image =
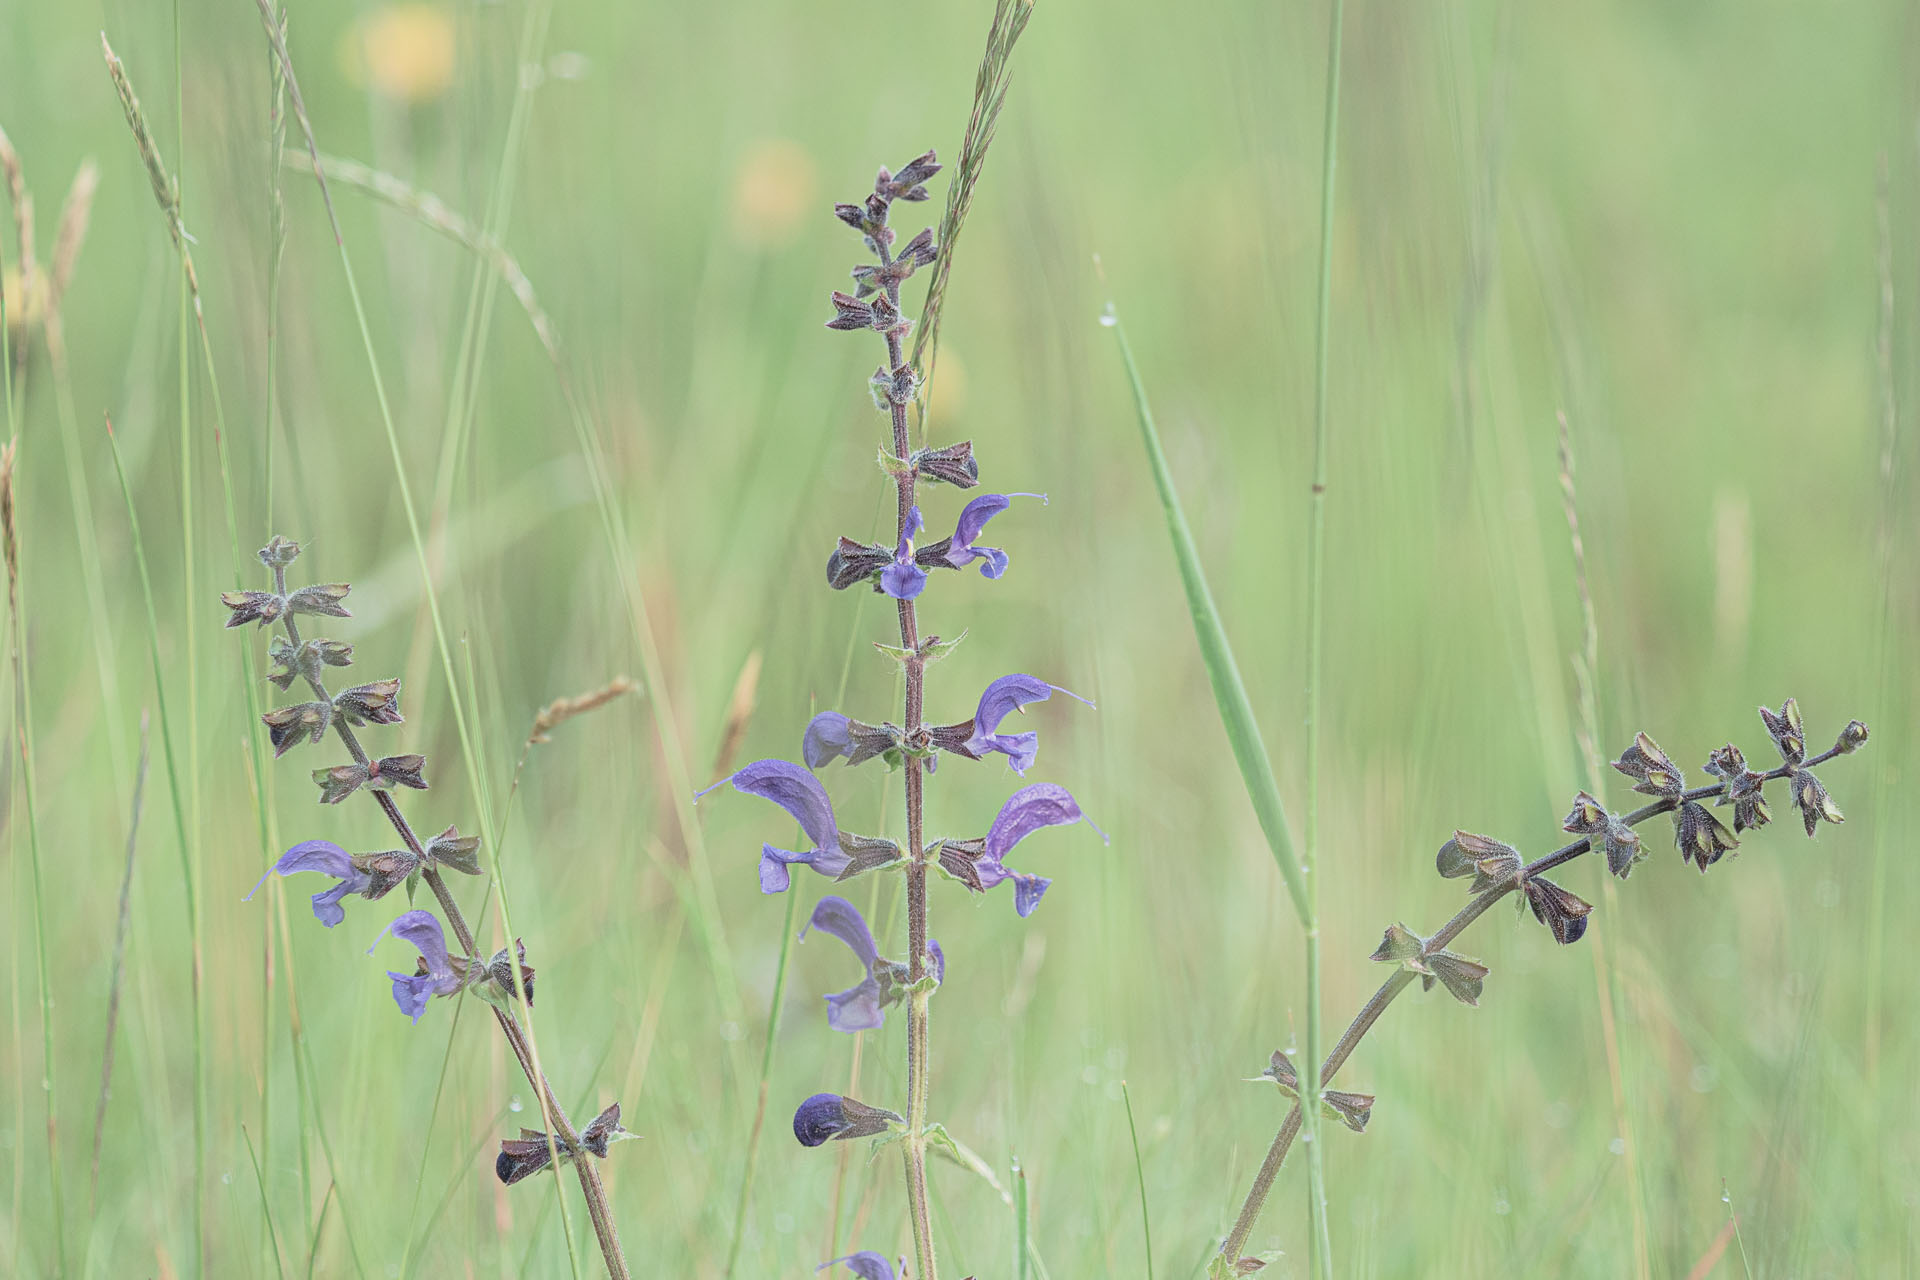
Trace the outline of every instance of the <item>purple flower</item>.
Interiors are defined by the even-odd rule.
[[[837,711],[820,712],[810,721],[803,735],[803,758],[810,769],[820,769],[839,757],[845,757],[849,765],[856,765],[890,750],[897,750],[901,745],[899,730],[890,725],[876,726],[852,720]]]
[[[1002,549],[975,545],[975,541],[989,520],[1009,507],[1013,497],[1037,497],[1045,504],[1047,497],[1043,494],[1015,493],[1011,494],[984,494],[972,500],[962,509],[953,535],[920,549],[916,556],[917,563],[926,568],[941,567],[959,569],[977,560],[983,561],[981,574],[990,579],[1000,579],[1008,565],[1008,557]]]
[[[880,587],[885,594],[900,600],[914,600],[924,588],[927,577],[926,571],[916,563],[913,538],[925,527],[921,512],[917,505],[910,508],[910,518],[898,541],[894,561],[880,572]]]
[[[1014,772],[1022,775],[1034,762],[1037,752],[1037,733],[1000,734],[996,730],[1005,717],[1028,704],[1047,700],[1053,692],[1060,692],[1093,708],[1092,702],[1058,686],[1053,686],[1031,675],[1013,674],[994,680],[983,692],[972,721],[934,728],[931,732],[935,746],[971,759],[980,759],[986,754],[997,751],[1006,755]]]
[[[341,899],[352,894],[366,894],[373,884],[367,872],[355,866],[353,858],[341,846],[325,840],[310,840],[295,845],[278,859],[268,873],[285,876],[296,872],[315,871],[335,878],[338,882],[335,886],[311,897],[313,914],[326,927],[331,928],[343,922],[344,910],[340,904]],[[264,876],[244,900],[250,900],[268,877]]]
[[[847,1269],[864,1280],[895,1280],[895,1269],[882,1254],[868,1249],[857,1253],[825,1262],[814,1268],[817,1272],[844,1262]]]
[[[937,858],[943,870],[975,892],[983,892],[1006,880],[1013,880],[1016,912],[1023,918],[1032,914],[1052,880],[1006,867],[1002,859],[1029,834],[1044,827],[1071,824],[1086,818],[1068,790],[1052,783],[1036,783],[1017,791],[1002,807],[985,838],[962,841],[942,841]],[[1095,826],[1104,843],[1108,838]]]
[[[809,865],[818,873],[834,878],[847,869],[851,859],[841,846],[840,837],[830,800],[820,782],[807,770],[786,760],[768,759],[752,763],[696,795],[696,799],[729,782],[737,791],[772,801],[793,816],[815,847],[803,852],[793,852],[764,844],[759,869],[762,893],[786,892],[790,884],[789,867],[795,863]]]
[[[421,954],[415,973],[411,975],[388,971],[394,1000],[402,1012],[416,1024],[431,998],[457,994],[465,985],[463,977],[456,972],[448,952],[442,927],[435,915],[423,910],[411,910],[398,917],[375,941],[375,946],[389,933],[414,946]]]
[[[905,995],[909,972],[908,966],[882,958],[867,924],[856,908],[844,898],[828,894],[819,901],[801,935],[803,940],[808,929],[817,929],[840,939],[851,949],[866,969],[866,978],[848,990],[826,996],[829,1027],[847,1033],[881,1028],[885,1009]],[[928,955],[936,982],[944,978],[944,957],[936,942],[928,940]]]
[[[874,1136],[886,1132],[890,1124],[903,1121],[897,1114],[867,1105],[840,1095],[822,1093],[811,1096],[802,1103],[794,1115],[793,1128],[796,1138],[803,1146],[816,1147],[829,1140]]]

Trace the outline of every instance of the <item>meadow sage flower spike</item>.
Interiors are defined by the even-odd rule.
[[[443,872],[479,875],[479,837],[461,835],[453,824],[429,838],[417,833],[392,793],[398,788],[427,789],[422,754],[371,756],[355,732],[358,727],[401,724],[399,679],[371,680],[332,694],[326,687],[327,669],[350,665],[354,647],[343,642],[300,634],[302,616],[347,617],[348,584],[322,584],[289,591],[286,570],[302,550],[297,543],[276,535],[257,554],[272,577],[272,591],[225,593],[229,626],[278,624],[268,646],[268,681],[285,692],[301,681],[312,698],[263,715],[276,756],[302,740],[318,741],[331,730],[352,761],[312,772],[322,803],[338,804],[362,789],[372,794],[405,847],[355,856],[328,840],[298,843],[278,859],[267,875],[311,871],[330,876],[336,883],[312,899],[314,915],[329,929],[344,920],[343,899],[350,894],[376,900],[419,877],[428,883],[444,915],[413,909],[394,919],[369,952],[391,932],[419,953],[412,972],[388,971],[393,998],[400,1011],[416,1023],[431,1000],[471,992],[488,1003],[554,1130],[552,1149],[545,1134],[529,1131],[503,1143],[495,1173],[505,1182],[517,1181],[550,1164],[556,1147],[562,1164],[575,1166],[608,1272],[616,1280],[631,1276],[605,1190],[593,1162],[577,1159],[581,1150],[603,1157],[611,1140],[629,1135],[619,1128],[617,1104],[577,1133],[539,1070],[517,1006],[533,1004],[536,975],[519,937],[484,960]]]
[[[795,1137],[803,1146],[816,1147],[830,1140],[843,1140],[882,1134],[904,1120],[900,1115],[835,1094],[821,1092],[806,1099],[794,1113],[793,1126]]]
[[[1591,793],[1580,791],[1562,825],[1579,838],[1528,863],[1512,845],[1459,830],[1437,851],[1436,870],[1447,878],[1471,876],[1474,898],[1429,939],[1397,923],[1386,930],[1371,958],[1420,976],[1426,989],[1438,981],[1463,1003],[1477,1004],[1488,971],[1486,966],[1444,949],[1498,898],[1517,891],[1517,905],[1548,927],[1557,943],[1570,944],[1583,937],[1593,907],[1543,874],[1591,851],[1603,853],[1612,872],[1624,878],[1643,850],[1635,826],[1662,814],[1671,818],[1682,857],[1703,871],[1738,845],[1734,832],[1762,827],[1770,820],[1765,785],[1783,780],[1810,836],[1821,822],[1839,823],[1845,819],[1811,768],[1866,745],[1871,733],[1863,721],[1848,721],[1830,750],[1809,758],[1800,710],[1790,697],[1777,712],[1762,706],[1759,713],[1784,762],[1769,772],[1752,769],[1739,748],[1731,743],[1712,752],[1705,769],[1716,781],[1693,789],[1686,788],[1680,770],[1650,737],[1642,732],[1613,765],[1654,801],[1623,815],[1612,813]],[[1239,1254],[1264,1203],[1272,1175],[1300,1131],[1295,1113],[1286,1120],[1209,1274],[1244,1275],[1264,1264]],[[1344,1065],[1393,1000],[1409,983],[1399,973],[1387,980],[1362,1007],[1319,1068],[1319,1079],[1329,1079]],[[1293,1065],[1277,1053],[1265,1074],[1298,1100]],[[1364,1120],[1366,1095],[1349,1095],[1353,1105],[1337,1105],[1329,1091],[1322,1098],[1343,1121]],[[1706,805],[1708,800],[1734,809],[1734,831],[1728,830]],[[956,841],[942,845],[942,865],[972,869],[972,862],[955,860]]]

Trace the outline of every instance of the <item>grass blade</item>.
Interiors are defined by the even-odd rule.
[[[1142,436],[1166,518],[1201,653],[1229,742],[1259,823],[1303,926],[1311,920],[1308,892],[1270,760],[1206,577],[1155,426],[1148,398],[1116,307],[1110,301],[1100,321],[1115,334],[1136,406]]]
[[[1122,1080],[1121,1089],[1129,1126],[1129,1134],[1137,1175],[1143,1235],[1143,1248],[1147,1280],[1154,1279],[1149,1208],[1143,1163],[1140,1151],[1136,1124],[1127,1083]],[[1021,1199],[1018,1209],[1024,1211],[1024,1176],[1021,1180]]]
[[[124,971],[125,950],[131,921],[130,894],[149,763],[149,718],[143,713],[141,721],[140,752],[132,796],[124,871],[120,889],[103,1049],[101,1083],[96,1109],[90,1178],[90,1217],[95,1203],[106,1112],[115,1055],[115,1037]]]

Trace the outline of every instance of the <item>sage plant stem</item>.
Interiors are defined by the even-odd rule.
[[[908,1129],[902,1152],[916,1259],[915,1280],[938,1280],[926,1176],[926,1141],[930,1031],[930,991],[915,989],[909,998],[907,1037]],[[905,804],[910,858],[905,869],[909,933],[909,985],[917,985],[926,974],[928,931],[926,857],[923,812],[924,774],[922,757],[910,752],[905,755]],[[915,603],[910,599],[897,600],[900,644],[907,654],[905,662],[904,730],[907,742],[916,742],[923,729],[925,659],[921,656]],[[911,535],[915,497],[915,476],[910,467],[897,476],[897,541]],[[894,457],[906,460],[910,452],[906,405],[889,399]],[[886,333],[889,374],[898,375],[906,366],[901,333],[896,330]],[[888,246],[876,236],[874,245],[883,268],[891,263]],[[900,283],[893,281],[886,286],[887,299],[898,308]]]
[[[567,1116],[551,1086],[537,1066],[526,1033],[516,1017],[504,1009],[489,1006],[519,1066],[540,1100],[553,1145],[564,1150],[580,1151],[579,1133]],[[611,1280],[632,1280],[596,1163],[582,1154],[573,1164]],[[476,958],[481,954],[466,919],[436,866],[426,865],[422,874],[466,955]],[[409,851],[424,860],[425,848],[389,791],[371,792]],[[369,757],[343,716],[335,716],[331,724],[355,763],[366,766]],[[289,641],[297,650],[302,641],[290,610],[281,618]],[[323,680],[310,675],[306,679],[316,698],[332,703]],[[285,567],[274,567],[276,594],[286,595]]]
[[[1257,1174],[1220,1254],[1230,1261],[1238,1259],[1269,1194],[1273,1181],[1301,1127],[1302,1109],[1298,1101],[1289,1109]],[[1428,954],[1446,947],[1497,902],[1529,878],[1568,863],[1591,849],[1591,837],[1583,836],[1527,864],[1516,878],[1488,889],[1473,898],[1424,944]],[[1360,1009],[1324,1061],[1318,1078],[1324,1090],[1388,1007],[1413,981],[1415,974],[1401,967],[1390,976]],[[1683,802],[1714,798],[1723,793],[1723,782],[1689,789],[1678,796],[1658,799],[1625,815],[1624,822],[1636,826],[1652,817],[1673,811]],[[1783,765],[1763,774],[1766,783],[1785,779],[1795,768],[1812,769],[1843,753],[1838,744],[1794,766]]]

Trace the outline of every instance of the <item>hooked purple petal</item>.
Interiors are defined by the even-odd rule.
[[[843,941],[870,972],[878,958],[877,945],[865,920],[851,902],[836,895],[826,895],[816,904],[807,926],[800,933],[803,940],[808,929],[818,929]]]
[[[953,542],[956,549],[969,547],[990,520],[1010,507],[1010,494],[982,494],[970,501],[963,508],[957,522]]]
[[[841,1263],[846,1264],[847,1269],[864,1280],[895,1280],[895,1269],[882,1254],[869,1250],[865,1250],[820,1264],[815,1268],[817,1272]]]
[[[369,955],[389,933],[413,946],[425,961],[427,972],[422,975],[387,971],[393,982],[393,997],[400,1010],[416,1023],[432,997],[452,995],[461,989],[461,978],[452,971],[443,929],[438,919],[431,912],[415,909],[402,914],[388,926],[368,949]]]
[[[436,972],[450,972],[449,955],[441,922],[431,912],[417,909],[405,912],[387,926],[368,949],[370,955],[380,941],[390,934],[411,945],[428,961],[429,968]]]
[[[803,735],[803,758],[810,769],[822,768],[837,758],[851,755],[853,749],[848,730],[849,719],[839,712],[827,711],[816,714],[809,723]]]
[[[1023,788],[1008,799],[997,815],[985,839],[986,854],[996,860],[1001,859],[1026,836],[1044,827],[1069,824],[1083,820],[1085,816],[1072,796],[1064,787],[1050,783],[1036,783]]]
[[[927,953],[936,983],[943,982],[945,965],[944,954],[936,940],[929,939],[927,946]]]
[[[838,830],[831,803],[821,783],[805,769],[786,760],[766,759],[747,765],[723,781],[731,782],[737,791],[772,801],[787,811],[820,849],[838,853]]]
[[[975,728],[978,733],[993,733],[1005,717],[1029,704],[1047,700],[1057,687],[1030,675],[1011,674],[992,681],[983,692],[976,709]]]
[[[323,926],[331,928],[343,922],[345,913],[339,902],[346,896],[364,892],[370,883],[368,875],[354,867],[350,855],[339,845],[323,840],[310,840],[295,845],[279,858],[267,874],[287,875],[295,872],[315,871],[335,878],[339,883],[311,898],[313,913]],[[243,900],[250,900],[266,880],[266,875]]]

